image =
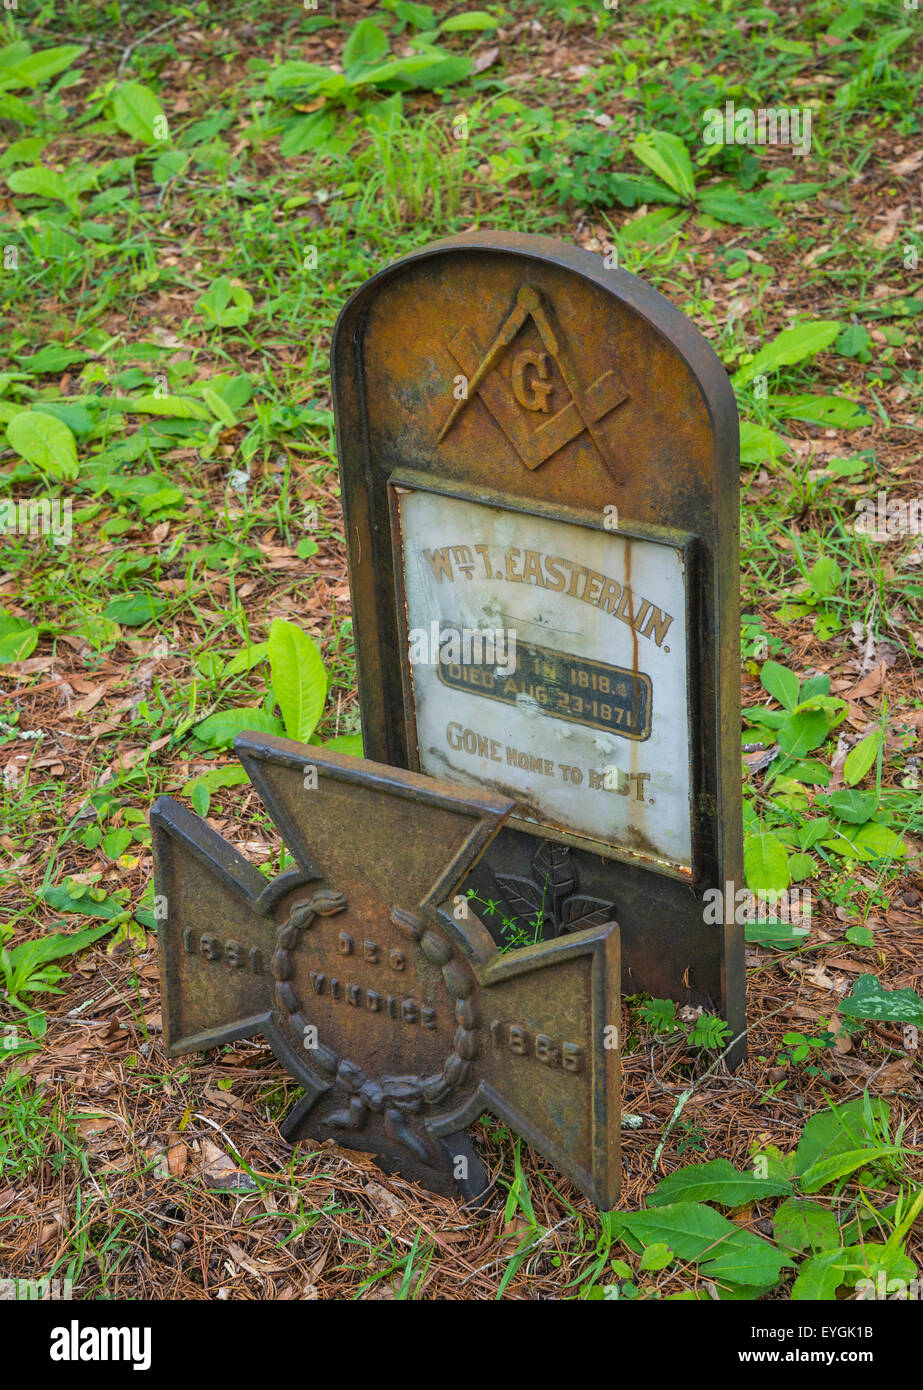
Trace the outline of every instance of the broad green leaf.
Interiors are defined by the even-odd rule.
[[[27,53],[17,57],[9,66],[3,65],[0,69],[0,85],[36,87],[65,70],[85,51],[84,46],[71,44],[58,46],[33,53]]]
[[[768,1176],[778,1180],[789,1181],[794,1178],[795,1162],[795,1156],[794,1152],[785,1154],[775,1145],[771,1143],[761,1145],[754,1143],[749,1151],[752,1162],[759,1162],[761,1166],[765,1167]]]
[[[813,856],[805,853],[791,855],[789,859],[789,872],[792,882],[799,882],[812,876],[817,871],[817,863]]]
[[[431,50],[427,53],[392,60],[377,67],[362,70],[348,81],[351,87],[374,86],[392,90],[435,89],[445,88],[467,79],[473,70],[472,60],[466,57],[454,55],[440,56]]]
[[[829,556],[822,556],[815,563],[808,572],[808,583],[815,594],[822,598],[827,598],[836,593],[842,579],[842,571],[835,561]]]
[[[40,166],[13,171],[7,178],[8,185],[12,191],[27,196],[37,196],[63,202],[73,210],[77,205],[77,194],[75,189],[59,172]]]
[[[826,817],[820,817],[805,822],[798,830],[797,834],[798,842],[803,850],[809,850],[831,832],[830,820]]]
[[[17,414],[7,425],[6,434],[8,442],[16,453],[54,479],[74,479],[79,472],[75,437],[69,427],[61,421],[39,410],[28,410]]]
[[[5,80],[8,74],[15,69],[17,64],[27,58],[31,52],[31,45],[26,41],[22,39],[0,46],[0,81]]]
[[[828,1107],[815,1114],[805,1123],[795,1156],[795,1172],[800,1175],[821,1160],[859,1147],[868,1137],[865,1096],[840,1105]],[[882,1098],[869,1098],[870,1115],[873,1122],[884,1129],[889,1122],[890,1108]],[[837,1011],[844,1012],[841,1004]]]
[[[886,1146],[877,1145],[864,1148],[851,1150],[826,1158],[820,1159],[806,1170],[800,1178],[800,1189],[806,1193],[812,1193],[882,1158],[898,1155],[901,1151],[900,1146]]]
[[[862,324],[850,324],[837,336],[836,349],[840,355],[852,358],[866,350],[871,342],[871,336],[869,332]]]
[[[825,674],[817,674],[807,679],[802,683],[799,695],[799,706],[804,708],[804,703],[818,696],[825,697],[830,696],[831,684],[830,677]]]
[[[808,696],[803,686],[794,714],[812,710],[820,710],[828,716],[829,724],[831,728],[843,718],[848,710],[846,702],[835,696],[818,691]]]
[[[226,677],[243,673],[248,671],[268,657],[268,642],[260,642],[246,648],[228,661],[223,669],[222,675]]]
[[[361,733],[352,734],[339,736],[325,741],[323,746],[333,751],[347,754],[358,757],[363,757],[363,745]]]
[[[802,202],[814,197],[826,187],[824,183],[812,182],[785,182],[787,183],[773,185],[769,194],[774,204],[786,202]]]
[[[835,1215],[818,1203],[792,1199],[781,1204],[775,1214],[773,1224],[773,1236],[779,1246],[790,1253],[800,1253],[809,1249],[816,1252],[840,1248],[841,1243],[839,1227]]]
[[[630,148],[635,157],[650,169],[675,193],[690,202],[695,196],[695,184],[693,166],[684,142],[677,136],[667,131],[642,132],[633,142]]]
[[[214,747],[229,747],[238,734],[250,731],[279,735],[285,733],[281,721],[259,709],[251,708],[239,708],[212,714],[194,726],[193,733],[199,740]]]
[[[704,1163],[690,1165],[671,1174],[656,1187],[647,1199],[649,1207],[659,1207],[678,1202],[713,1202],[730,1207],[740,1206],[749,1201],[788,1194],[793,1190],[789,1182],[760,1178],[752,1171],[739,1171],[726,1159],[720,1158]]]
[[[251,401],[253,394],[253,381],[248,373],[240,373],[226,379],[218,378],[213,383],[229,406],[236,412],[242,409]],[[219,387],[219,380],[224,383]]]
[[[744,841],[744,873],[747,887],[755,892],[763,891],[784,890],[789,886],[788,853],[779,839],[770,832],[756,834],[746,834]]]
[[[864,737],[861,742],[852,749],[845,759],[843,770],[844,780],[851,786],[861,781],[866,775],[877,760],[880,737],[877,732]]]
[[[896,859],[905,858],[908,854],[908,848],[904,841],[888,826],[875,822],[868,822],[854,835],[854,842],[863,852],[863,856],[869,859]]]
[[[798,703],[800,683],[796,674],[776,662],[769,660],[764,663],[760,673],[760,679],[763,686],[786,710],[792,711]]]
[[[23,125],[30,126],[38,124],[41,118],[33,102],[27,102],[8,91],[0,91],[0,118],[15,121]],[[4,85],[0,80],[0,90]]]
[[[85,949],[113,929],[115,922],[110,919],[99,926],[84,929],[73,933],[53,932],[46,936],[25,944],[30,948],[30,955],[37,961],[45,962],[63,958]],[[112,914],[113,918],[121,915],[124,909],[118,906],[117,911]],[[84,915],[97,915],[89,913],[82,909]],[[14,953],[22,947],[17,947],[12,949]]]
[[[853,825],[864,825],[876,810],[878,805],[878,794],[873,791],[841,790],[832,793],[824,800],[824,805],[829,807],[837,817]]]
[[[836,1290],[843,1284],[843,1250],[832,1250],[811,1256],[803,1262],[792,1288],[790,1296],[792,1301],[830,1301],[835,1299]]]
[[[151,167],[151,174],[154,182],[159,185],[165,184],[178,177],[188,166],[191,162],[192,156],[188,150],[168,149],[156,159]]]
[[[872,418],[864,406],[842,397],[830,396],[816,396],[806,393],[787,395],[772,393],[769,399],[772,410],[783,418],[801,420],[820,425],[838,428],[854,428],[865,427],[871,424]]]
[[[118,859],[128,848],[131,843],[132,838],[130,829],[120,828],[109,832],[103,837],[102,847],[106,855],[113,860]]]
[[[768,728],[779,729],[786,720],[787,716],[784,711],[770,710],[763,706],[757,706],[742,711],[743,716],[748,722],[763,725]]]
[[[733,376],[732,383],[737,388],[744,386],[757,375],[767,374],[783,366],[797,364],[827,347],[834,341],[842,326],[839,322],[825,321],[808,321],[785,330],[758,352],[751,361],[740,368]]]
[[[235,285],[225,276],[217,278],[206,293],[196,303],[196,308],[210,319],[218,327],[237,327],[245,325],[249,321],[254,305],[253,298],[243,286]]]
[[[817,786],[827,786],[831,779],[830,769],[824,764],[815,759],[803,760],[785,768],[785,775],[788,779]]]
[[[855,1019],[868,1019],[909,1024],[923,1029],[923,998],[910,988],[888,990],[874,974],[862,974],[855,982],[851,994],[841,1001],[838,1010],[843,1016]]]
[[[759,1285],[750,1285],[733,1283],[729,1285],[716,1284],[716,1289],[718,1301],[740,1301],[755,1302],[777,1285],[778,1279],[774,1279],[771,1283]],[[694,1291],[690,1289],[689,1294],[696,1294],[700,1300],[705,1301],[710,1297],[705,1290]],[[703,1271],[711,1271],[711,1266],[704,1266]],[[682,1294],[667,1297],[682,1297]]]
[[[655,1244],[668,1244],[678,1259],[696,1261],[716,1257],[724,1245],[741,1234],[740,1228],[707,1205],[693,1202],[680,1202],[669,1205],[627,1213],[622,1212],[614,1213],[614,1226],[617,1231],[625,1230],[644,1246]]]
[[[492,31],[499,26],[499,19],[483,10],[472,10],[455,15],[443,21],[439,27],[441,32],[448,33],[454,32],[483,31]]]
[[[133,138],[146,144],[155,143],[166,138],[168,133],[166,119],[159,99],[151,89],[136,81],[129,81],[121,85],[116,91],[113,102],[113,110],[116,122],[123,131]]]
[[[300,96],[312,96],[318,93],[334,96],[348,86],[344,75],[332,72],[329,68],[297,60],[284,63],[267,74],[266,81],[271,96],[285,100],[293,100]]]
[[[842,623],[839,617],[834,613],[821,611],[814,616],[812,627],[815,635],[820,642],[825,642],[841,630]]]
[[[96,412],[92,412],[79,402],[68,403],[42,399],[39,409],[43,415],[48,415],[64,423],[76,436],[85,437],[93,434],[96,428]]]
[[[167,395],[161,396],[149,393],[123,402],[124,412],[130,414],[146,414],[171,418],[204,420],[210,420],[210,413],[204,404],[191,398]]]
[[[745,924],[745,938],[748,943],[766,945],[782,950],[794,948],[803,944],[809,935],[809,928],[780,920],[774,921],[768,920],[763,922],[757,921]]]
[[[736,1235],[722,1245],[716,1257],[700,1264],[703,1277],[719,1280],[725,1280],[746,1286],[763,1285],[772,1286],[779,1280],[782,1268],[790,1262],[775,1246],[746,1230],[738,1229]]]
[[[754,227],[774,227],[778,225],[778,219],[764,195],[756,192],[743,192],[732,184],[699,189],[696,198],[697,205],[700,212],[717,220],[732,225]]]
[[[156,619],[165,611],[167,604],[160,596],[147,591],[142,591],[137,593],[124,595],[109,602],[103,614],[111,622],[130,627],[140,627]]]
[[[639,1269],[658,1273],[674,1261],[674,1254],[670,1247],[663,1243],[655,1243],[647,1246],[639,1262]]]
[[[321,717],[327,692],[327,677],[322,658],[314,640],[294,624],[284,619],[275,619],[270,630],[268,648],[273,686],[288,737],[306,743],[311,737]]]
[[[743,420],[740,424],[740,452],[741,462],[755,464],[773,463],[790,449],[790,444],[783,436],[764,426]]]
[[[864,1279],[877,1280],[879,1273],[883,1274],[886,1286],[891,1279],[897,1279],[906,1284],[917,1277],[918,1269],[914,1261],[896,1244],[869,1241],[844,1248],[842,1252],[843,1261],[844,1283],[848,1286],[854,1286]]]
[[[832,36],[842,38],[847,37],[866,22],[867,16],[865,4],[859,3],[847,7],[836,14],[827,27],[826,32]]]
[[[33,653],[38,641],[38,631],[25,619],[12,616],[0,609],[0,663],[17,662],[25,660]]]
[[[280,143],[280,152],[284,158],[293,158],[310,151],[325,150],[337,128],[334,118],[326,110],[318,110],[294,120],[287,125]]]
[[[649,202],[657,203],[678,204],[682,202],[681,196],[674,192],[661,182],[643,175],[621,174],[613,174],[607,181],[608,195],[623,206],[630,207]]]
[[[209,794],[216,789],[240,785],[249,781],[246,771],[240,766],[230,765],[213,769],[206,773],[187,782],[182,789],[182,794],[192,798],[194,803],[198,788]],[[206,810],[198,812],[203,815],[207,813],[208,802],[206,797]]]
[[[366,65],[378,62],[388,51],[388,39],[384,31],[370,18],[364,18],[354,25],[342,53],[342,64],[345,72],[349,75],[351,70],[358,65]]]
[[[229,428],[235,428],[237,421],[234,412],[220,394],[209,386],[204,386],[202,392],[203,399],[217,420]]]
[[[431,6],[411,0],[397,0],[388,7],[393,9],[396,16],[401,20],[418,30],[427,32],[433,30],[436,26],[436,19],[435,14]]]
[[[824,712],[819,710],[811,710],[790,715],[778,729],[778,742],[783,751],[792,757],[799,759],[825,742],[830,729],[830,724]]]

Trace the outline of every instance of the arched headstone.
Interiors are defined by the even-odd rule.
[[[385,269],[354,294],[338,320],[333,349],[334,396],[366,757],[512,797],[515,811],[467,883],[479,898],[541,936],[555,936],[614,918],[621,927],[623,987],[719,1012],[739,1036],[744,1026],[743,928],[715,921],[715,893],[742,887],[739,692],[738,423],[733,390],[709,343],[688,319],[645,283],[588,253],[542,237],[481,232],[434,243]]]

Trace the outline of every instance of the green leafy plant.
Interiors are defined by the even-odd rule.
[[[113,112],[117,126],[132,138],[145,144],[153,144],[166,138],[167,124],[163,109],[158,97],[150,88],[137,81],[123,82],[116,90],[113,99]]]
[[[67,1163],[73,1162],[81,1172],[86,1172],[85,1149],[78,1136],[71,1116],[66,1113],[60,1097],[49,1093],[48,1087],[34,1085],[30,1078],[13,1071],[0,1077],[0,1170],[7,1180],[22,1182],[28,1180],[42,1163],[47,1163],[52,1173],[59,1174]]]
[[[641,1211],[608,1213],[607,1224],[612,1241],[619,1241],[638,1259],[638,1271],[664,1272],[677,1263],[693,1263],[712,1289],[678,1296],[727,1299],[759,1298],[791,1279],[790,1298],[833,1300],[839,1289],[875,1280],[880,1270],[909,1282],[918,1270],[905,1251],[906,1236],[923,1209],[923,1190],[901,1191],[895,1201],[877,1209],[865,1195],[885,1182],[900,1182],[908,1151],[903,1143],[903,1123],[892,1135],[888,1103],[865,1094],[856,1100],[821,1111],[806,1122],[796,1152],[784,1156],[775,1148],[754,1151],[752,1171],[738,1170],[726,1159],[714,1159],[675,1170],[657,1185]],[[759,1236],[714,1210],[717,1206],[732,1209],[782,1198],[774,1216],[771,1239]],[[858,1196],[847,1197],[848,1189],[858,1186]],[[886,1240],[873,1238],[887,1229]],[[654,1287],[644,1296],[658,1296]]]
[[[639,1003],[636,1016],[657,1036],[683,1035],[691,1046],[704,1049],[719,1049],[725,1046],[731,1034],[731,1029],[725,1021],[716,1016],[703,1011],[687,1022],[677,1014],[675,1002],[671,1000],[652,998]]]
[[[797,1031],[790,1031],[783,1035],[782,1041],[783,1045],[776,1054],[774,1066],[790,1071],[801,1067],[805,1075],[811,1077],[820,1077],[829,1081],[829,1073],[821,1066],[809,1060],[819,1052],[831,1049],[834,1045],[834,1034],[827,1029],[816,1038]],[[770,1086],[764,1098],[766,1100],[779,1093],[787,1084],[787,1079],[783,1078]],[[764,1056],[758,1059],[764,1063],[769,1059]]]
[[[0,663],[23,661],[31,655],[37,645],[39,633],[37,629],[25,619],[16,617],[0,609]]]
[[[721,222],[739,225],[769,227],[777,224],[768,193],[743,191],[733,184],[725,182],[703,187],[697,187],[696,172],[683,139],[669,131],[655,129],[638,134],[630,148],[635,157],[656,176],[656,183],[643,176],[624,175],[619,198],[629,204],[650,201],[684,204]]]
[[[15,94],[23,90],[35,91],[71,67],[85,51],[84,45],[65,44],[35,52],[29,42],[22,38],[0,48],[0,118],[19,122],[29,127],[38,123],[40,113],[34,101],[30,102]]]
[[[18,455],[55,481],[76,478],[78,468],[76,441],[73,433],[66,423],[42,410],[22,410],[9,421],[6,431],[8,443]]]
[[[228,277],[220,276],[212,284],[207,292],[199,298],[195,306],[217,328],[240,327],[246,325],[253,311],[254,300],[245,287],[233,283]],[[172,414],[179,413],[173,410],[166,410],[162,413]]]
[[[272,677],[264,708],[247,707],[215,712],[194,725],[193,734],[202,742],[216,748],[229,747],[239,732],[251,731],[284,735],[296,741],[310,744],[322,715],[327,694],[328,676],[320,651],[312,638],[287,619],[275,619],[271,627],[268,641],[248,648],[224,666],[222,674],[229,675],[251,669],[268,659]],[[211,793],[219,787],[237,785],[248,780],[242,767],[216,768],[187,783],[184,789],[201,815],[207,814]],[[342,752],[362,756],[361,734],[349,734],[327,740],[323,746]]]
[[[643,203],[678,205],[706,215],[724,223],[754,227],[774,227],[779,224],[773,204],[785,195],[782,188],[773,184],[757,191],[747,191],[727,181],[703,185],[700,176],[708,177],[708,170],[694,166],[685,139],[669,130],[657,128],[639,133],[628,149],[654,176],[612,170],[613,128],[601,131],[591,126],[580,126],[564,133],[563,150],[540,143],[531,179],[536,187],[547,183],[550,191],[561,198],[571,198],[584,206],[601,206],[614,201],[629,208]],[[618,117],[618,124],[625,124],[625,117]]]
[[[784,330],[757,352],[749,356],[732,377],[732,383],[736,389],[742,390],[757,376],[768,375],[784,367],[799,364],[832,345],[843,325],[837,321],[812,320],[803,322]]]
[[[101,925],[72,933],[54,932],[13,946],[7,945],[0,946],[0,979],[3,985],[4,1001],[8,1006],[24,1013],[27,1026],[35,1037],[43,1036],[47,1027],[45,1014],[34,1008],[27,996],[44,993],[59,994],[63,992],[58,986],[68,973],[54,963],[85,948],[113,929],[115,921],[107,921]]]
[[[874,1020],[906,1024],[923,1030],[923,1000],[917,992],[909,988],[892,990],[885,987],[876,975],[867,973],[859,976],[850,994],[839,1003],[838,1012],[847,1018],[858,1020]]]
[[[779,754],[770,760],[764,783],[772,798],[769,814],[760,821],[749,807],[745,808],[744,863],[747,886],[753,891],[778,894],[814,875],[818,868],[815,852],[827,859],[880,865],[885,873],[906,859],[909,846],[893,826],[899,819],[894,792],[884,792],[881,785],[882,735],[887,708],[883,703],[881,728],[863,738],[848,755],[844,767],[845,788],[828,793],[822,789],[831,781],[831,768],[815,754],[846,715],[845,702],[830,695],[829,677],[821,674],[804,681],[777,662],[767,661],[759,672],[763,688],[782,706],[782,710],[759,706],[744,710],[744,719],[774,734]],[[747,939],[785,946],[797,944],[801,923],[781,924],[776,940],[775,921],[747,927]],[[869,928],[859,925],[848,928],[847,939],[858,945],[871,945]],[[825,815],[803,820],[809,804],[803,785],[815,786],[814,806]],[[854,785],[869,776],[874,766],[876,786],[865,790]]]
[[[329,152],[349,150],[357,132],[355,124],[339,124],[335,114],[339,108],[365,117],[375,106],[368,99],[379,93],[398,94],[415,90],[441,90],[467,80],[473,70],[473,59],[450,51],[437,44],[438,30],[414,34],[410,41],[411,53],[396,57],[390,50],[388,33],[370,17],[354,25],[343,51],[343,73],[294,58],[269,69],[265,78],[265,93],[277,103],[295,106],[296,111],[310,101],[322,101],[320,108],[287,118],[283,125],[282,154],[291,156],[314,150]],[[468,26],[452,21],[466,18],[459,14],[441,25],[443,33],[486,27],[480,24]]]

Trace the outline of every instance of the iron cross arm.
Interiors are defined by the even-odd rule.
[[[261,1033],[304,1092],[282,1124],[286,1139],[326,1139],[374,1154],[380,1165],[438,1191],[474,1200],[490,1189],[487,1172],[463,1130],[488,1109],[536,1148],[602,1209],[614,1205],[619,1187],[619,931],[612,921],[506,954],[499,951],[462,890],[467,875],[513,808],[510,799],[272,736],[244,733],[235,749],[294,862],[270,881],[201,818],[169,798],[159,798],[151,812],[166,1041],[171,1055],[214,1047]]]

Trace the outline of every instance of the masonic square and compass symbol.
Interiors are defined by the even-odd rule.
[[[437,436],[441,443],[472,398],[478,394],[527,467],[533,471],[564,446],[587,430],[608,469],[612,466],[606,441],[600,428],[606,416],[628,399],[629,394],[617,370],[611,368],[587,385],[583,383],[564,340],[537,288],[528,284],[520,287],[514,307],[487,348],[471,327],[464,327],[447,346],[467,379],[465,395],[456,401]],[[534,325],[535,348],[522,342],[517,349],[515,339],[528,333]],[[508,350],[513,350],[508,381],[499,369]]]

